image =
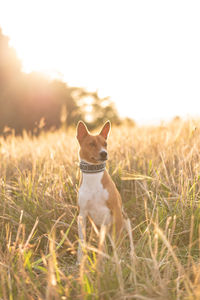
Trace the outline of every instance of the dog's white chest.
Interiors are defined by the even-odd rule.
[[[79,191],[78,203],[80,208],[80,212],[85,215],[90,215],[95,224],[99,226],[103,224],[107,225],[111,223],[111,216],[109,208],[106,206],[106,202],[108,199],[108,192],[103,186],[101,181],[103,176],[103,172],[92,174],[83,173],[83,179]]]

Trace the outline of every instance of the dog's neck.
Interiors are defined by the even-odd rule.
[[[102,172],[104,172],[106,166],[106,162],[102,162],[101,164],[91,164],[86,162],[82,160],[81,159],[79,166],[82,172],[83,173],[90,174],[94,174]]]

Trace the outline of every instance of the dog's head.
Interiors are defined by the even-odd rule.
[[[104,125],[99,134],[95,135],[91,135],[88,130],[86,125],[81,121],[80,120],[77,126],[77,139],[79,143],[80,147],[80,153],[79,151],[80,159],[93,164],[98,164],[107,160],[108,159],[107,146],[107,140],[111,125],[109,120]]]

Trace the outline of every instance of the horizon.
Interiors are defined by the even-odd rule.
[[[114,1],[106,2],[88,1],[50,1],[28,1],[22,0],[15,2],[9,0],[0,4],[0,26],[4,34],[10,37],[10,43],[16,50],[18,56],[22,62],[23,72],[42,72],[53,78],[59,78],[71,85],[83,87],[93,91],[97,90],[102,97],[109,96],[114,102],[121,117],[130,117],[139,124],[152,124],[170,120],[177,116],[182,118],[191,117],[200,117],[200,90],[199,86],[200,78],[200,42],[198,38],[200,23],[200,2],[172,1],[165,2],[155,1],[150,2]]]

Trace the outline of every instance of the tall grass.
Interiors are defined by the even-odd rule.
[[[23,137],[10,136],[6,139],[0,138],[0,299],[141,299],[200,299],[200,227],[199,223],[200,217],[200,129],[199,122],[194,120],[185,121],[177,120],[164,126],[131,128],[125,127],[113,128],[109,140],[109,160],[107,167],[122,196],[124,208],[129,220],[120,245],[115,245],[112,240],[107,239],[105,248],[101,243],[104,238],[104,231],[96,232],[88,226],[88,241],[84,248],[84,257],[80,266],[76,266],[76,254],[78,242],[77,229],[77,209],[76,202],[79,178],[78,160],[77,153],[78,147],[75,137],[75,131],[64,132],[64,130],[53,133],[43,133],[38,137],[31,137],[24,133]]]

